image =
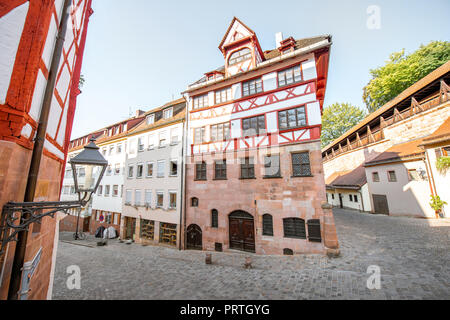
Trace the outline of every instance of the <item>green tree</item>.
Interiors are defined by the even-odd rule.
[[[446,41],[433,41],[426,45],[421,45],[419,49],[409,55],[405,55],[405,50],[392,53],[384,66],[379,67],[370,71],[372,78],[369,82],[363,89],[363,99],[369,112],[373,112],[395,97],[407,88],[440,66],[450,60],[450,42]]]
[[[366,116],[366,112],[359,108],[348,103],[335,103],[324,108],[322,118],[322,128],[321,139],[322,147],[324,147],[337,138],[343,134],[349,129],[358,123]]]

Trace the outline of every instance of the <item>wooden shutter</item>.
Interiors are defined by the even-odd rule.
[[[321,242],[321,238],[320,221],[319,219],[311,219],[307,221],[308,231],[308,240],[314,242]]]

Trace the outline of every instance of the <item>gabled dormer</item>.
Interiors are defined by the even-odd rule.
[[[256,67],[258,63],[262,62],[264,58],[264,55],[261,49],[259,42],[255,33],[243,23],[238,18],[234,17],[223,38],[219,46],[219,48],[223,54],[225,59],[225,77],[231,76],[240,72],[244,72],[252,69]]]

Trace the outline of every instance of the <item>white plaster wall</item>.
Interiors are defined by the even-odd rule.
[[[306,109],[307,109],[308,125],[314,125],[321,124],[321,115],[320,106],[319,102],[316,101],[312,103],[308,103]]]
[[[304,80],[308,80],[317,78],[317,75],[315,61],[314,56],[312,56],[306,61],[302,63],[302,67],[303,75]]]
[[[264,91],[269,91],[277,89],[278,85],[277,84],[277,72],[272,72],[262,76],[263,85]]]
[[[14,9],[0,19],[0,104],[4,104],[9,87],[17,52],[23,29],[25,22],[29,6],[29,2],[26,2]]]
[[[435,217],[434,212],[429,205],[430,195],[431,194],[428,181],[409,181],[408,176],[408,169],[425,170],[425,166],[423,161],[414,161],[405,163],[389,164],[366,168],[366,174],[368,178],[368,184],[371,195],[375,194],[386,195],[388,203],[390,215],[414,216],[419,217]],[[387,172],[393,170],[396,172],[397,182],[388,182]],[[372,175],[373,172],[378,172],[380,178],[380,182],[373,182]]]

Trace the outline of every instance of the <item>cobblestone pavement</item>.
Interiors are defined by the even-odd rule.
[[[182,251],[163,247],[121,243],[117,240],[109,240],[108,245],[101,247],[91,247],[60,241],[57,256],[53,292],[53,299],[450,299],[450,221],[401,218],[365,214],[350,210],[334,209],[336,225],[342,256],[335,258],[317,255],[273,256],[252,255],[253,269],[243,269],[246,253],[212,253],[213,265],[205,265],[205,253],[200,251]],[[81,272],[81,288],[69,290],[66,285],[68,274],[65,269],[71,265],[79,265]],[[379,265],[381,273],[381,288],[369,290],[366,285],[368,277],[367,268],[371,265]],[[60,240],[71,236],[63,233]]]

